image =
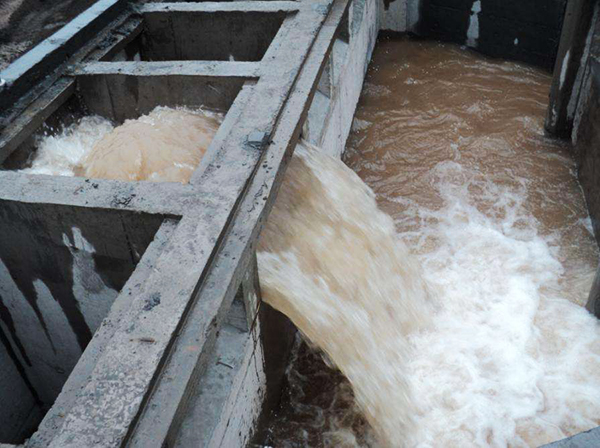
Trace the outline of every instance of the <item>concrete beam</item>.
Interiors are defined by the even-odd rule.
[[[126,8],[127,0],[99,0],[88,9],[51,36],[43,41],[12,63],[4,70],[0,72],[0,78],[6,81],[5,87],[0,90],[0,103],[8,105],[12,105],[15,101],[29,90],[33,84],[62,64],[88,41],[96,36],[100,31],[120,14]]]
[[[595,315],[596,317],[600,318],[600,266],[596,273],[596,275],[591,289],[586,307],[588,311]]]
[[[0,110],[0,128],[3,128],[0,137],[0,164],[4,163],[7,158],[51,115],[71,97],[75,90],[75,80],[71,77],[62,77],[62,71],[58,70],[37,84],[33,83],[29,92],[9,109]],[[142,28],[142,20],[135,18],[128,18],[115,29],[100,33],[72,57],[73,63],[77,63],[85,57],[89,61],[96,61],[111,57],[138,36]],[[103,41],[104,45],[98,45]]]
[[[272,0],[270,1],[242,1],[220,2],[201,2],[197,3],[193,2],[155,3],[144,3],[137,8],[137,11],[143,15],[155,13],[174,13],[178,12],[189,13],[222,12],[291,12],[298,11],[304,3],[296,1],[282,1]]]
[[[540,448],[594,448],[600,446],[600,427],[596,427],[596,428],[580,433],[568,438],[544,445]]]
[[[346,0],[334,2],[333,8],[321,30],[304,65],[298,81],[283,111],[284,118],[273,137],[273,141],[248,188],[238,212],[244,219],[235,220],[229,233],[237,237],[225,241],[218,254],[227,254],[221,261],[217,258],[214,282],[210,274],[199,291],[199,295],[204,298],[204,302],[211,303],[219,297],[224,297],[231,302],[240,281],[235,279],[245,271],[239,271],[253,253],[258,235],[263,222],[274,201],[275,193],[282,179],[284,171],[299,134],[301,123],[306,116],[312,96],[316,90],[317,82],[326,62],[326,57],[331,50],[332,40],[338,29],[341,19],[349,4]],[[164,397],[185,397],[188,389],[194,381],[192,366],[196,366],[206,354],[199,350],[185,350],[183,344],[178,351],[174,352],[164,372],[172,380],[162,382],[151,398],[146,412],[137,426],[131,441],[132,446],[160,446],[160,443],[168,442],[164,437],[173,437],[181,423],[182,408],[172,405],[168,408],[157,405],[164,402]],[[206,304],[193,309],[191,315],[198,314],[197,318],[190,317],[188,321],[193,322],[194,334],[198,333],[198,321],[206,318],[207,311]],[[182,338],[186,340],[185,333],[183,329]],[[185,364],[189,368],[180,368]],[[208,428],[207,433],[213,432]]]
[[[578,96],[581,87],[582,77],[577,74],[584,70],[587,63],[585,56],[586,45],[589,45],[589,36],[591,28],[595,2],[584,0],[569,0],[566,8],[558,51],[555,63],[549,101],[545,123],[545,128],[550,134],[560,138],[569,138],[573,127],[574,110],[570,110],[571,98]]]
[[[124,61],[120,62],[93,62],[80,64],[72,69],[68,74],[77,76],[118,75],[125,76],[148,77],[184,76],[195,77],[223,77],[240,78],[247,80],[259,77],[261,65],[257,62],[219,61]]]

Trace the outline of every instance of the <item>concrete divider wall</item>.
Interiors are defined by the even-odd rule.
[[[3,392],[0,396],[11,404],[3,407],[8,416],[0,415],[1,431],[9,431],[4,423],[17,419],[24,427],[37,424],[42,415],[39,411],[51,406],[96,330],[107,315],[116,296],[129,277],[160,224],[161,217],[146,219],[139,215],[135,218],[111,211],[101,214],[80,209],[41,204],[31,204],[3,201],[0,206],[0,325],[3,353],[12,355],[10,361],[0,362]],[[35,406],[37,421],[28,417],[32,412],[32,399]],[[11,437],[0,435],[0,441],[19,438],[15,434]]]
[[[580,106],[580,117],[573,132],[574,148],[573,154],[575,159],[579,178],[586,200],[596,238],[600,245],[600,64],[596,58],[592,56],[589,61],[589,76],[583,87],[582,98]],[[600,267],[599,269],[589,297],[587,307],[589,311],[600,317]]]
[[[600,81],[600,3],[583,0],[571,0],[568,5],[560,45],[559,53],[555,66],[545,126],[549,134],[571,140],[572,145],[572,154],[590,215],[596,239],[600,245]],[[600,267],[591,290],[587,306],[589,311],[600,317]]]
[[[335,82],[332,89],[332,97],[327,116],[326,124],[320,137],[316,142],[326,153],[336,157],[341,157],[348,137],[366,73],[376,41],[381,21],[381,5],[378,1],[366,0],[355,0],[351,7],[350,21],[351,37],[347,50],[343,53],[343,57],[333,52],[333,66]]]
[[[246,446],[253,438],[258,427],[268,420],[269,413],[278,403],[282,380],[295,331],[293,325],[286,317],[265,304],[260,305],[260,311],[249,318],[255,323],[246,329],[240,322],[244,319],[236,316],[235,302],[230,311],[227,324],[223,326],[216,344],[215,355],[219,362],[210,365],[197,386],[198,395],[193,398],[173,443],[177,447],[199,446],[222,447]],[[320,146],[330,155],[340,158],[348,136],[371,53],[375,45],[380,23],[380,3],[376,0],[354,0],[350,7],[348,24],[349,30],[347,42],[341,35],[334,42],[327,68],[323,72],[319,86],[321,93],[316,92],[304,128],[304,138]],[[205,422],[201,428],[198,424],[199,420]]]

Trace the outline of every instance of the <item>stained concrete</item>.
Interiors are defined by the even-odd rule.
[[[7,331],[7,336],[18,355],[26,376],[32,384],[41,402],[48,407],[54,402],[68,376],[103,319],[107,315],[116,296],[131,274],[162,221],[160,217],[128,216],[123,213],[111,211],[103,212],[39,204],[4,202],[0,204],[0,226],[3,230],[0,239],[0,296],[4,311],[0,317]],[[106,231],[109,226],[112,230],[108,239]]]
[[[580,109],[581,117],[573,133],[573,138],[575,142],[573,154],[577,165],[578,176],[584,193],[590,214],[593,230],[600,245],[600,64],[596,58],[596,49],[600,49],[600,46],[593,45],[592,54],[589,61],[589,74],[588,83],[584,84]],[[589,311],[600,317],[600,277],[598,273],[591,290],[587,306]]]
[[[600,64],[595,60],[591,60],[591,81],[587,101],[578,130],[577,139],[574,152],[578,170],[578,175],[585,195],[593,226],[597,239],[600,235],[600,120]]]
[[[30,436],[36,427],[42,412],[41,405],[35,395],[35,391],[26,378],[17,357],[9,343],[4,336],[4,330],[0,322],[0,395],[5,403],[10,403],[10,406],[4,405],[0,407],[0,441],[16,443],[20,442],[26,437]]]
[[[566,90],[562,105],[568,100],[569,106],[567,117],[573,121],[564,125],[563,131],[571,129],[570,138],[573,145],[573,154],[577,167],[579,179],[583,189],[590,214],[596,239],[600,242],[600,154],[598,147],[600,140],[600,129],[598,123],[600,116],[600,8],[597,2],[591,11],[589,5],[578,2],[574,2],[582,11],[572,13],[577,17],[588,15],[589,24],[583,51],[576,53],[571,65],[577,67],[577,75],[570,90]],[[561,104],[557,98],[557,103],[551,103],[548,109],[554,109]],[[554,74],[555,81],[561,75],[557,67]],[[595,307],[590,303],[591,309]]]
[[[595,17],[598,13],[598,3],[585,0],[573,0],[568,2],[565,14],[550,93],[549,104],[545,124],[546,131],[552,135],[561,138],[569,138],[572,132],[576,108],[587,69],[587,64],[596,21]]]
[[[526,62],[543,68],[549,71],[553,69],[567,0],[532,1],[512,0],[499,1],[493,0],[420,0],[419,7],[418,20],[412,31],[420,36],[466,45],[489,56]]]
[[[157,446],[189,439],[236,445],[249,441],[258,421],[278,399],[279,385],[295,329],[282,315],[261,307],[254,253],[256,241],[318,88],[331,96],[343,70],[353,38],[348,29],[348,0],[294,2],[242,2],[151,5],[113,11],[107,1],[92,21],[95,25],[105,19],[108,27],[65,60],[58,56],[70,43],[69,38],[59,41],[56,49],[43,47],[7,72],[22,73],[3,93],[17,99],[12,107],[2,110],[4,129],[0,144],[5,169],[23,166],[32,150],[32,136],[46,124],[72,121],[93,110],[118,122],[138,115],[157,105],[214,107],[228,113],[207,153],[188,185],[139,183],[29,175],[0,170],[0,210],[6,211],[0,225],[6,229],[19,222],[0,244],[0,255],[5,267],[3,287],[7,288],[10,317],[3,329],[24,370],[18,377],[32,381],[32,390],[43,392],[45,407],[54,404],[26,446]],[[216,370],[225,367],[217,361],[228,351],[241,357],[230,387]],[[233,299],[242,284],[244,306],[247,328],[237,327],[231,314],[240,304]],[[196,408],[210,413],[199,426],[184,424]],[[195,46],[200,21],[212,33],[203,36],[215,45]],[[48,374],[53,379],[44,390],[37,380]],[[211,380],[226,394],[211,396]],[[79,30],[69,28],[72,36],[85,34],[89,21]],[[33,328],[29,336],[20,330],[26,323]],[[172,46],[172,50],[157,50],[159,42]],[[39,68],[53,66],[45,78]],[[169,30],[160,27],[161,20],[174,26]],[[218,53],[197,53],[204,48]]]

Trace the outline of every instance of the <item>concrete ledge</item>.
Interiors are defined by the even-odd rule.
[[[7,84],[0,92],[0,101],[6,104],[12,104],[31,87],[31,85],[45,76],[51,71],[63,63],[87,41],[93,37],[105,26],[116,18],[118,14],[124,10],[127,4],[126,0],[100,0],[91,7],[53,35],[46,39],[12,63],[0,73],[0,78],[4,79]]]
[[[202,2],[198,3],[190,2],[158,3],[149,3],[141,5],[136,10],[142,14],[159,13],[172,13],[179,12],[190,13],[213,12],[291,12],[299,10],[302,6],[302,2],[269,0],[270,1],[243,1],[221,2]]]
[[[600,426],[591,430],[584,432],[578,434],[569,438],[558,441],[545,445],[541,448],[597,448],[600,444]]]
[[[121,62],[93,62],[80,64],[68,73],[77,76],[104,75],[115,75],[145,77],[184,76],[205,77],[230,77],[248,79],[259,78],[261,64],[257,62],[217,61],[125,61]]]

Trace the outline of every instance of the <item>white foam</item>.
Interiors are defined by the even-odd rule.
[[[23,173],[69,176],[73,176],[75,169],[79,166],[95,145],[99,141],[113,130],[113,125],[106,119],[96,116],[89,116],[84,118],[79,122],[64,129],[56,135],[48,135],[40,137],[37,142],[37,151],[30,167],[22,170]]]
[[[538,446],[595,427],[600,423],[600,328],[596,319],[575,303],[583,303],[592,280],[590,266],[568,271],[573,277],[565,284],[565,269],[558,258],[560,235],[543,235],[540,224],[528,209],[530,182],[516,178],[514,183],[496,183],[477,170],[455,160],[438,163],[426,179],[442,200],[442,206],[430,209],[407,198],[397,198],[407,207],[400,219],[420,223],[418,232],[410,231],[394,237],[385,215],[376,209],[370,190],[356,182],[348,184],[342,163],[311,154],[309,182],[293,180],[300,168],[292,163],[263,239],[271,241],[278,232],[289,232],[285,251],[276,251],[263,241],[259,258],[260,276],[266,300],[288,314],[313,343],[322,348],[351,381],[360,407],[378,435],[381,445],[371,441],[368,446],[459,447]],[[417,315],[425,297],[413,287],[425,285],[438,296],[431,314],[432,324],[414,332],[399,318],[395,330],[377,312],[382,303]],[[360,446],[345,417],[314,418],[315,425],[327,430],[323,437],[338,446]],[[381,262],[387,250],[374,243],[381,235],[386,234],[385,243],[409,269],[398,283]],[[423,267],[423,280],[414,258],[398,243],[402,238],[411,246]],[[348,239],[341,236],[358,225],[367,231]],[[383,355],[398,352],[396,363]],[[324,412],[313,405],[302,412]],[[335,396],[348,395],[343,384]],[[286,190],[288,182],[293,182],[295,193]],[[397,393],[403,393],[408,399],[398,400]]]
[[[439,211],[418,209],[424,237],[436,238],[438,243],[433,250],[424,249],[420,258],[425,268],[425,278],[442,293],[440,307],[434,315],[432,329],[413,338],[414,357],[410,365],[410,380],[415,388],[418,410],[419,446],[537,446],[597,426],[600,422],[600,331],[597,320],[582,308],[562,297],[559,282],[563,273],[563,268],[548,240],[539,234],[537,221],[524,207],[528,193],[526,188],[511,188],[495,184],[456,162],[441,162],[430,176],[445,204]],[[492,202],[493,213],[484,213],[477,207],[483,197]],[[589,290],[591,278],[587,276],[582,291]]]

